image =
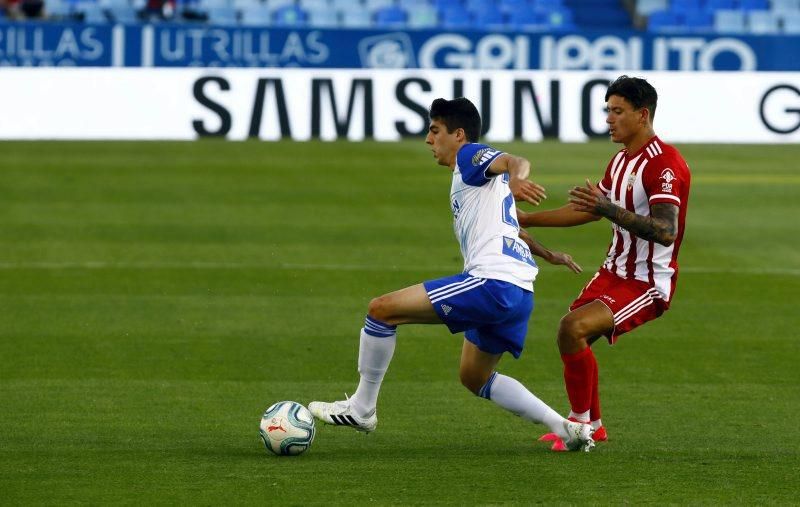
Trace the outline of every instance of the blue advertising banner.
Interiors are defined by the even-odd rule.
[[[238,67],[375,68],[509,69],[562,70],[730,71],[800,71],[800,36],[664,35],[635,32],[515,33],[353,30],[301,30],[248,27],[226,27],[192,24],[96,25],[74,23],[0,23],[0,65],[17,66]]]
[[[104,67],[113,65],[114,38],[112,34],[115,29],[113,25],[91,25],[79,23],[44,23],[28,22],[16,23],[0,22],[0,66],[83,66]]]

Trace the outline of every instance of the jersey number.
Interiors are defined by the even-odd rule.
[[[503,222],[512,226],[519,229],[518,223],[512,214],[512,208],[514,205],[514,198],[510,192],[503,201],[502,206]]]

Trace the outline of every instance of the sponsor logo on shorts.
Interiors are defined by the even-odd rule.
[[[446,317],[452,311],[452,307],[445,304],[442,304],[441,307],[442,310]]]
[[[607,301],[611,304],[615,304],[616,303],[615,299],[607,295],[603,295],[599,298]]]

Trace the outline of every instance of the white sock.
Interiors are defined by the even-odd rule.
[[[577,413],[573,411],[570,411],[570,413],[568,417],[584,423],[588,422],[590,418],[590,411],[583,412],[581,413]]]
[[[602,423],[601,419],[598,419],[594,421],[591,421],[591,427],[596,430],[602,427]]]
[[[374,412],[376,408],[378,396],[382,381],[390,363],[395,349],[396,339],[396,334],[378,337],[369,334],[361,329],[358,368],[360,379],[357,390],[350,398],[350,405],[357,416],[364,417]]]
[[[568,438],[563,425],[565,419],[516,380],[507,376],[495,373],[490,379],[485,388],[490,399],[501,407],[519,416],[536,423],[544,424],[553,432],[564,438]]]

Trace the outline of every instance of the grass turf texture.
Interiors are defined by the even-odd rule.
[[[682,146],[694,174],[687,232],[681,258],[683,270],[673,308],[662,318],[622,338],[615,348],[597,343],[605,417],[611,440],[592,453],[555,454],[535,439],[545,431],[470,395],[457,381],[460,338],[437,326],[403,326],[379,404],[380,428],[372,436],[320,425],[312,450],[295,459],[267,455],[256,433],[261,412],[275,400],[338,399],[355,388],[358,333],[370,298],[422,280],[459,272],[461,263],[448,206],[449,170],[436,165],[421,140],[393,144],[210,142],[187,143],[3,143],[0,152],[0,485],[4,504],[84,503],[311,504],[636,504],[796,503],[798,376],[797,297],[800,292],[800,241],[797,237],[798,146]],[[544,244],[572,253],[586,270],[581,276],[544,263],[536,287],[536,305],[523,358],[502,360],[500,370],[517,378],[562,413],[568,409],[554,337],[560,315],[601,262],[609,238],[607,221],[574,229],[533,231]],[[501,145],[534,161],[534,178],[548,187],[547,208],[564,204],[568,187],[599,176],[616,147],[607,141],[576,145],[549,143]]]

